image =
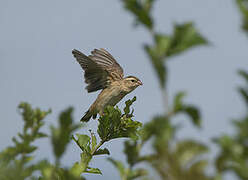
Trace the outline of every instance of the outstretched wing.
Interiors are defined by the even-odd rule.
[[[85,88],[90,92],[93,92],[102,89],[106,88],[111,82],[122,79],[124,75],[123,73],[123,69],[121,67],[113,57],[110,53],[103,49],[96,49],[90,53],[92,54],[88,56],[87,56],[80,52],[80,51],[73,49],[72,53],[85,72],[84,74],[85,80],[85,82],[89,85]]]

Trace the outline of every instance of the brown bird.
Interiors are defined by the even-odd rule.
[[[95,119],[98,113],[102,116],[105,107],[109,105],[114,106],[126,95],[131,92],[143,83],[136,77],[134,76],[128,76],[124,78],[123,70],[121,66],[117,62],[111,54],[104,49],[94,49],[91,53],[91,55],[87,56],[75,49],[72,52],[72,53],[84,71],[84,75],[85,81],[88,84],[86,88],[89,93],[102,89],[101,93],[98,96],[94,103],[93,103],[85,114],[80,120],[84,122],[88,122],[93,115],[93,119]]]

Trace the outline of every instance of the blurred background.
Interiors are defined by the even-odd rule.
[[[134,27],[133,16],[124,9],[121,1],[111,0],[106,1],[88,0],[75,0],[71,1],[59,0],[50,1],[46,0],[40,1],[25,0],[21,1],[8,0],[0,2],[0,108],[1,119],[0,144],[0,150],[11,144],[11,138],[21,130],[23,124],[16,108],[21,101],[26,101],[37,107],[44,109],[51,108],[52,112],[46,120],[45,132],[49,132],[49,124],[56,124],[56,120],[60,111],[71,105],[75,108],[74,115],[75,121],[79,122],[81,117],[95,99],[99,92],[88,94],[85,89],[86,85],[83,78],[82,69],[72,56],[71,51],[75,48],[88,55],[95,48],[105,48],[114,56],[124,69],[125,75],[134,75],[140,78],[144,85],[127,96],[119,103],[119,107],[123,107],[124,101],[137,95],[137,100],[133,106],[135,110],[135,119],[143,123],[147,122],[155,115],[164,110],[164,106],[161,97],[161,93],[156,75],[142,46],[146,43],[153,43],[149,32],[140,26]],[[248,69],[247,38],[240,28],[242,21],[241,15],[235,1],[231,0],[185,1],[177,0],[171,1],[157,0],[153,8],[153,16],[155,20],[156,31],[171,34],[173,30],[173,24],[188,21],[193,21],[196,28],[209,42],[209,46],[199,46],[178,56],[172,57],[168,64],[168,87],[169,103],[176,91],[183,90],[187,92],[186,102],[196,104],[202,112],[202,129],[192,128],[190,122],[178,117],[174,120],[181,123],[184,128],[180,129],[177,135],[178,139],[187,137],[196,139],[210,146],[211,153],[207,155],[210,160],[214,158],[219,150],[210,140],[225,133],[232,133],[233,129],[230,122],[233,118],[239,117],[245,110],[243,103],[235,88],[243,82],[237,74],[237,69]],[[106,157],[102,156],[93,160],[93,164],[103,172],[101,179],[119,179],[118,173],[110,163],[105,161]],[[74,162],[79,160],[80,149],[71,142],[61,162],[66,166],[71,166]],[[111,153],[111,157],[121,160],[125,160],[123,153],[123,140],[114,140],[106,145]],[[37,153],[39,159],[46,158],[53,161],[52,150],[48,140],[42,139],[36,142],[40,147]],[[92,180],[99,179],[99,175],[86,175],[87,179]],[[87,126],[94,129],[97,125],[96,121]],[[144,148],[144,152],[151,152],[152,148]],[[233,175],[227,175],[226,179],[234,179]],[[214,170],[209,168],[210,173]]]

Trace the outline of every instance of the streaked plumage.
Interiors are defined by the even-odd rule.
[[[84,77],[87,84],[86,88],[89,93],[102,89],[101,93],[100,93],[95,101],[90,107],[89,109],[82,118],[81,121],[89,121],[92,116],[95,120],[97,113],[103,114],[104,109],[108,104],[113,106],[117,104],[125,95],[131,92],[135,89],[140,85],[142,85],[142,83],[137,77],[131,76],[124,77],[123,69],[117,62],[111,54],[104,49],[96,49],[91,52],[91,55],[87,56],[79,51],[74,49],[72,53],[78,62],[84,70]]]

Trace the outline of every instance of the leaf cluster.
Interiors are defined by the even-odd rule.
[[[248,177],[248,143],[247,145],[248,139],[248,115],[247,111],[244,117],[241,118],[233,121],[233,124],[236,129],[236,131],[234,135],[228,135],[226,134],[214,139],[214,141],[219,147],[221,151],[218,156],[216,160],[216,166],[219,172],[233,171],[240,179],[247,179]],[[248,110],[248,73],[242,70],[238,72],[242,76],[246,83],[245,86],[239,88],[240,95],[242,96]]]
[[[0,180],[23,180],[29,178],[29,179],[50,180],[58,179],[63,180],[71,179],[74,180],[83,180],[84,178],[76,175],[72,167],[71,169],[65,168],[61,168],[58,162],[60,158],[65,151],[66,147],[69,143],[68,139],[73,131],[78,128],[78,125],[74,124],[73,123],[71,115],[73,109],[69,108],[60,114],[59,121],[59,127],[52,126],[51,130],[52,134],[51,139],[54,151],[54,154],[57,159],[57,163],[53,164],[46,160],[36,160],[34,154],[38,147],[32,144],[39,138],[49,137],[48,135],[41,131],[41,128],[44,124],[44,119],[47,115],[51,113],[51,110],[45,111],[40,110],[39,108],[33,109],[30,104],[26,103],[21,103],[18,107],[21,115],[24,122],[23,132],[18,134],[18,138],[16,137],[13,138],[14,145],[6,148],[0,154]],[[35,172],[39,172],[40,175],[37,177]]]
[[[58,162],[62,155],[63,155],[70,140],[72,132],[73,132],[80,127],[79,126],[78,124],[73,124],[73,119],[72,117],[73,109],[74,108],[70,107],[69,108],[62,112],[59,117],[58,119],[59,123],[59,126],[57,127],[52,126],[50,127],[52,136],[51,137],[51,141],[53,149],[54,154]]]
[[[248,0],[236,0],[236,2],[239,8],[242,15],[243,23],[242,22],[242,27],[245,32],[248,32],[248,7],[247,3],[248,5]]]
[[[132,99],[125,102],[126,105],[123,114],[118,107],[108,106],[105,110],[103,115],[99,117],[98,121],[99,121],[98,127],[97,131],[100,139],[99,143],[94,133],[90,132],[91,136],[84,134],[77,134],[77,139],[73,136],[72,138],[80,148],[82,150],[81,157],[81,161],[76,163],[75,163],[74,167],[78,169],[79,174],[84,173],[90,173],[101,174],[101,171],[97,168],[89,167],[89,164],[93,157],[93,156],[97,155],[110,154],[109,150],[105,147],[104,149],[100,148],[104,143],[117,138],[125,138],[130,137],[128,138],[138,139],[138,129],[142,125],[140,122],[132,120],[134,110],[130,111],[130,107],[136,99],[136,96]]]
[[[99,118],[99,120],[98,133],[103,142],[104,141],[108,141],[112,139],[126,137],[130,137],[135,139],[138,138],[137,132],[138,128],[142,126],[140,122],[132,120],[133,114],[133,110],[130,115],[130,107],[135,100],[136,102],[136,97],[135,97],[131,100],[126,101],[126,106],[124,109],[124,114],[122,114],[121,110],[117,107],[108,106],[104,111],[104,115]]]
[[[200,45],[204,45],[208,44],[208,41],[197,31],[192,22],[186,22],[188,23],[179,24],[175,24],[174,27],[174,31],[172,35],[170,35],[159,33],[155,33],[151,35],[153,35],[154,43],[153,45],[145,45],[144,48],[149,57],[150,60],[157,74],[160,84],[162,88],[165,86],[167,77],[166,65],[165,60],[172,56],[178,55],[183,52],[190,49],[190,48],[195,47]]]

